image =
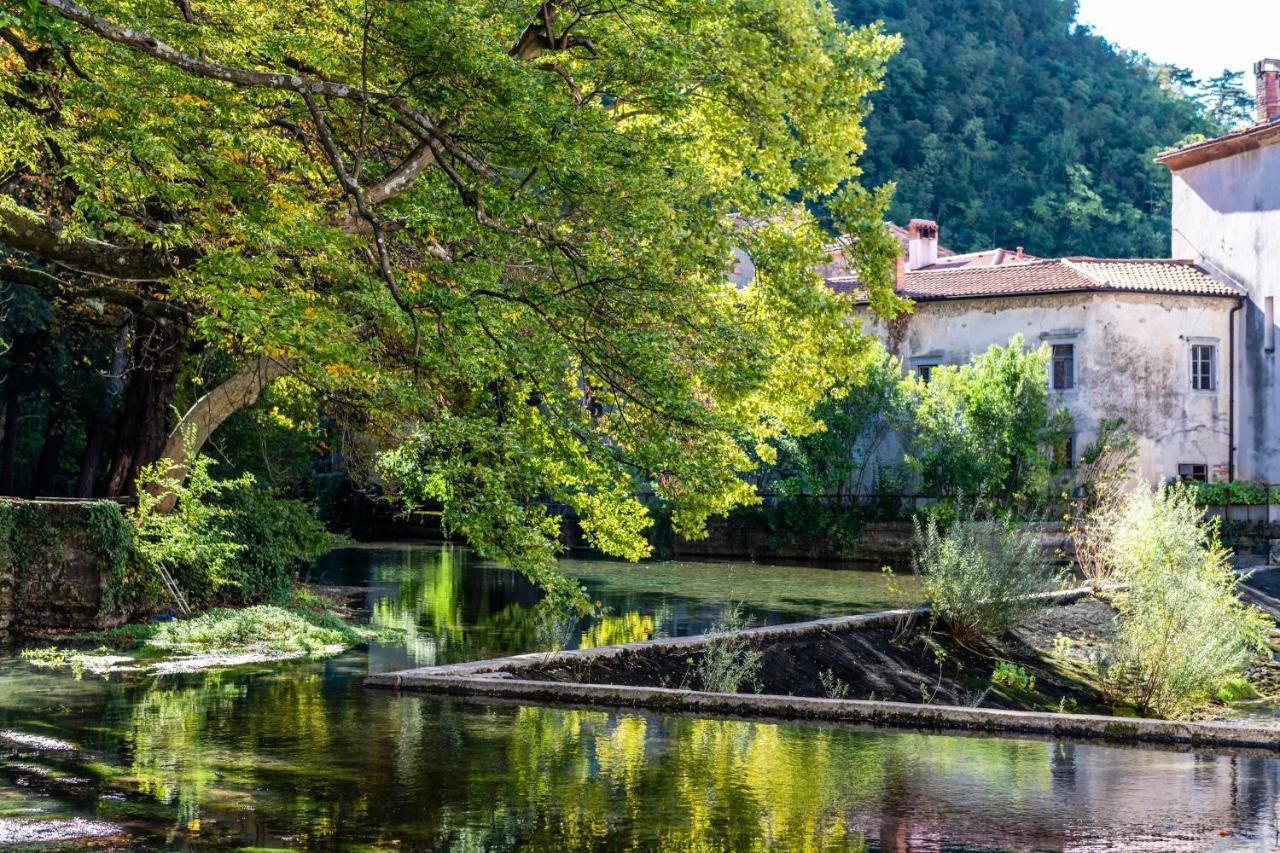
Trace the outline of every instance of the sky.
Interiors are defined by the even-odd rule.
[[[1275,0],[1214,0],[1210,4],[1199,0],[1079,0],[1078,22],[1090,25],[1094,31],[1116,45],[1148,54],[1153,60],[1191,68],[1199,78],[1216,75],[1226,68],[1245,72],[1245,85],[1252,90],[1253,62],[1265,58],[1280,58],[1280,4]]]

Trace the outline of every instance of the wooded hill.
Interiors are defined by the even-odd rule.
[[[1153,155],[1195,134],[1211,135],[1220,130],[1209,109],[1184,88],[1188,75],[1112,45],[1075,22],[1075,2],[1057,0],[835,0],[837,12],[853,25],[883,19],[887,31],[903,34],[903,48],[891,61],[885,87],[873,97],[875,108],[867,122],[868,150],[862,159],[866,185],[897,181],[892,217],[901,223],[915,216],[939,220],[947,246],[960,250],[1021,245],[1035,255],[1167,256],[1169,249],[1169,180],[1166,170],[1152,162]]]

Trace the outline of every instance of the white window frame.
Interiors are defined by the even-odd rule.
[[[1193,393],[1204,394],[1216,394],[1219,389],[1219,341],[1215,338],[1189,338],[1187,351],[1188,377],[1188,386]],[[1210,371],[1209,376],[1210,388],[1197,387],[1197,363],[1202,360],[1197,358],[1197,349],[1208,346],[1212,351],[1209,367]]]
[[[1046,387],[1052,393],[1065,396],[1073,395],[1082,388],[1081,358],[1082,354],[1081,340],[1083,336],[1083,330],[1079,328],[1059,328],[1040,333],[1040,341],[1050,347],[1050,356],[1047,368]],[[1072,360],[1071,385],[1067,388],[1055,388],[1054,383],[1054,371],[1053,348],[1059,346],[1072,346]]]
[[[1050,390],[1061,393],[1074,391],[1077,387],[1077,376],[1078,348],[1074,340],[1068,341],[1049,341],[1050,352],[1049,369],[1049,386]],[[1056,350],[1060,347],[1069,347],[1071,351],[1070,358],[1070,374],[1067,378],[1068,384],[1064,387],[1057,387],[1056,382],[1056,367],[1057,359]]]

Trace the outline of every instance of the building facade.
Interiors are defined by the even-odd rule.
[[[1225,479],[1231,476],[1229,451],[1235,430],[1229,363],[1232,332],[1242,295],[1238,289],[1216,279],[1194,263],[1165,260],[1032,259],[1020,253],[998,250],[970,255],[947,255],[933,249],[937,225],[916,221],[910,228],[923,245],[909,255],[897,290],[915,303],[911,313],[887,322],[864,309],[864,321],[905,367],[926,380],[936,366],[963,364],[993,345],[1006,345],[1018,335],[1028,347],[1048,347],[1050,362],[1045,378],[1052,402],[1071,412],[1077,428],[1069,449],[1071,463],[1097,435],[1101,419],[1120,418],[1139,441],[1134,473],[1151,482],[1178,478]],[[836,277],[827,281],[836,290],[857,288],[855,281]]]
[[[1270,59],[1255,65],[1258,93],[1258,123],[1249,128],[1163,154],[1157,159],[1171,170],[1173,186],[1172,257],[1191,260],[1225,282],[1231,283],[1245,294],[1237,330],[1239,338],[1235,363],[1238,380],[1236,416],[1240,425],[1236,446],[1238,477],[1280,484],[1280,367],[1276,352],[1277,324],[1276,303],[1280,296],[1280,60]]]

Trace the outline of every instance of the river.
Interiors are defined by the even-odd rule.
[[[1280,761],[1257,757],[1208,755],[1031,740],[924,735],[465,702],[363,690],[358,679],[369,673],[563,646],[597,644],[702,632],[735,601],[759,624],[892,607],[913,592],[908,578],[895,593],[879,573],[804,567],[667,563],[641,566],[566,560],[563,569],[580,578],[607,615],[568,626],[540,618],[537,592],[517,574],[477,559],[463,549],[405,545],[344,548],[321,559],[311,574],[322,584],[368,587],[362,598],[370,622],[405,631],[404,645],[353,650],[336,657],[173,676],[95,676],[35,670],[13,658],[0,659],[0,738],[0,841],[33,836],[32,827],[105,834],[73,844],[184,848],[291,847],[302,849],[602,849],[1129,850],[1273,849],[1280,846]]]

